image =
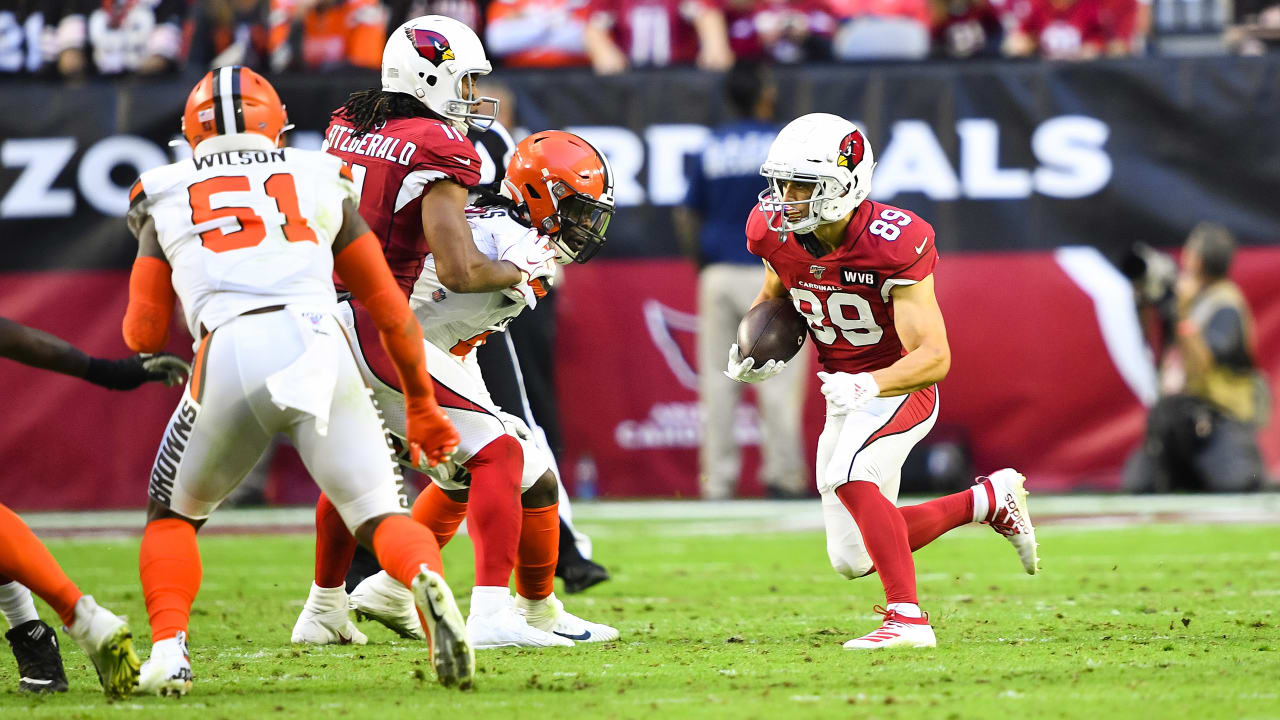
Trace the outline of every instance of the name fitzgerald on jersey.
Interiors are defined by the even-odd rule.
[[[325,141],[328,149],[389,160],[406,166],[410,165],[417,147],[415,143],[391,136],[384,136],[378,133],[369,133],[355,138],[353,128],[334,124],[330,129]]]

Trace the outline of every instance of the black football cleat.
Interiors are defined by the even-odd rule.
[[[55,630],[40,620],[31,620],[9,630],[6,635],[18,665],[20,678],[19,689],[24,692],[42,693],[65,692],[69,689]]]
[[[610,575],[606,568],[590,560],[579,558],[571,562],[559,564],[556,570],[556,575],[564,581],[565,591],[570,594],[580,593],[600,583],[610,579]]]

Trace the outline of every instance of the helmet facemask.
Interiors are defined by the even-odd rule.
[[[455,83],[455,98],[445,101],[444,114],[449,118],[459,120],[468,125],[483,131],[489,129],[495,122],[500,100],[490,96],[476,95],[477,79],[488,72],[481,70],[472,70],[460,74]],[[491,106],[491,113],[480,112],[480,107],[487,104]]]
[[[836,178],[800,172],[793,169],[767,163],[761,169],[761,174],[765,176],[769,186],[760,192],[757,198],[765,214],[768,227],[783,237],[789,233],[803,234],[811,231],[818,226],[840,218],[829,218],[824,212],[829,202],[843,196],[848,189],[842,188]],[[808,198],[800,200],[785,200],[784,185],[788,182],[813,184],[813,192]]]
[[[614,212],[612,204],[575,191],[568,183],[547,178],[546,185],[555,209],[553,214],[543,218],[536,223],[541,231],[547,233],[558,248],[556,260],[559,264],[584,263],[594,257],[604,245],[607,230]]]

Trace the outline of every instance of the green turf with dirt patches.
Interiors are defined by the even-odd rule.
[[[84,656],[66,634],[61,635],[72,690],[49,699],[20,695],[11,657],[0,662],[0,718],[198,717],[205,718],[555,718],[568,717],[851,718],[1280,718],[1280,526],[1145,525],[1113,530],[1050,525],[1041,530],[1043,574],[1026,577],[1008,543],[981,526],[956,531],[916,555],[922,606],[931,613],[940,646],[935,650],[845,651],[840,643],[876,627],[871,605],[884,601],[875,577],[846,582],[829,569],[819,532],[686,534],[677,523],[618,521],[586,526],[596,537],[597,554],[614,572],[614,580],[566,601],[569,610],[622,629],[618,643],[539,651],[479,652],[478,690],[464,694],[437,686],[422,644],[397,639],[377,625],[363,624],[372,644],[362,647],[294,648],[288,638],[310,582],[312,546],[308,535],[202,537],[205,577],[191,623],[194,691],[181,701],[144,696],[108,705]],[[51,540],[50,547],[76,581],[102,604],[131,618],[142,658],[148,649],[148,631],[137,573],[137,540]],[[462,536],[445,552],[449,577],[465,611],[471,577],[469,542]]]

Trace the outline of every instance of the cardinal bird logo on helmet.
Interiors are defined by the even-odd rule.
[[[442,61],[455,60],[455,55],[448,40],[441,33],[431,30],[407,28],[406,32],[419,55],[434,65],[439,65]]]
[[[865,150],[864,140],[859,130],[855,130],[842,139],[837,160],[837,165],[852,169],[862,162]]]

